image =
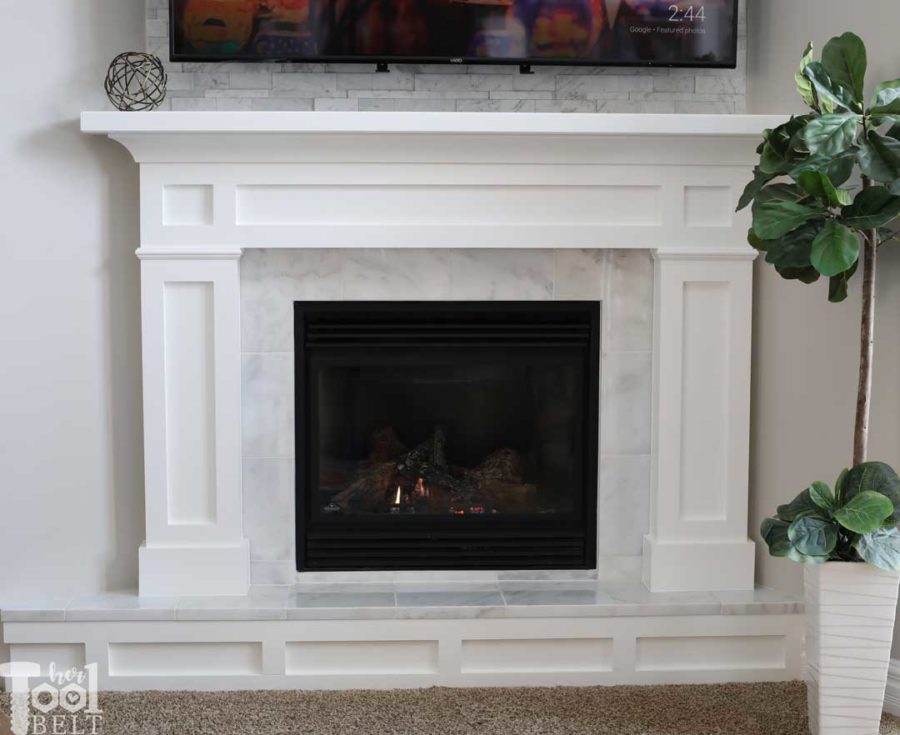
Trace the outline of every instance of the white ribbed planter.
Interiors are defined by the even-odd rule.
[[[900,578],[900,572],[887,572],[863,563],[832,562],[821,565],[808,565],[805,569],[805,589],[807,622],[806,643],[809,725],[811,735],[878,735],[883,704]]]

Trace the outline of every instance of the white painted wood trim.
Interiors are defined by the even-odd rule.
[[[323,620],[191,621],[94,623],[4,623],[4,636],[14,662],[39,654],[45,667],[49,661],[82,658],[98,663],[101,690],[194,690],[404,688],[439,686],[534,686],[699,683],[793,680],[800,677],[803,615],[724,615],[716,616],[595,618]]]
[[[143,595],[204,594],[245,594],[249,581],[249,549],[242,535],[241,445],[240,308],[238,259],[210,258],[143,259],[141,265],[146,539],[139,556],[140,589]]]
[[[561,135],[692,136],[759,137],[762,130],[783,123],[789,115],[625,114],[534,113],[526,115],[513,113],[390,112],[138,112],[89,111],[81,114],[81,130],[93,134],[189,132],[194,133],[246,132],[251,133],[408,133],[509,135],[514,134]]]
[[[141,592],[167,593],[162,577],[171,561],[170,548],[184,548],[186,562],[199,563],[186,550],[219,549],[223,566],[241,554],[240,508],[239,257],[245,248],[628,248],[653,250],[657,259],[653,461],[655,490],[650,533],[645,543],[644,580],[654,590],[752,589],[754,547],[747,537],[750,307],[753,250],[746,242],[749,214],[733,210],[750,172],[761,131],[781,121],[772,116],[419,113],[103,113],[83,113],[82,130],[118,140],[140,164],[144,339],[147,546],[142,552]],[[215,390],[194,370],[195,393],[177,371],[168,375],[163,349],[168,338],[186,355],[189,326],[167,329],[160,305],[170,282],[211,283],[214,317],[198,315],[205,307],[200,287],[175,299],[189,316],[182,324],[215,323]],[[166,436],[180,432],[203,437],[216,460],[205,468],[195,460],[166,454]],[[172,523],[172,517],[208,514],[214,496],[219,515],[203,524]],[[245,573],[222,571],[220,588],[231,595]],[[184,395],[192,410],[165,411],[172,395]],[[187,490],[170,501],[171,476]],[[719,357],[714,370],[706,359],[707,353]],[[216,489],[207,483],[214,464]]]
[[[680,591],[704,589],[754,589],[754,546],[747,536],[748,508],[751,319],[752,315],[752,256],[716,258],[660,252],[656,254],[654,303],[653,406],[651,459],[653,500],[650,530],[644,545],[644,582],[653,591]]]

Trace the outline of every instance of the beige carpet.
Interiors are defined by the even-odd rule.
[[[694,686],[575,688],[485,689],[448,689],[330,692],[225,692],[203,693],[174,692],[102,693],[103,735],[407,735],[775,735],[806,735],[805,690],[801,683]],[[881,734],[900,735],[900,720],[884,717]],[[4,714],[8,712],[8,698],[0,694]]]

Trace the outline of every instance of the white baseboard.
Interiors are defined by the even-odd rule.
[[[884,702],[884,711],[890,714],[900,716],[900,659],[894,659],[892,658],[890,662]]]

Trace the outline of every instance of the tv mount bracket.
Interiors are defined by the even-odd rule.
[[[389,73],[390,71],[389,64],[386,62],[376,62],[376,73]],[[519,64],[519,74],[528,75],[534,74],[531,64]]]

